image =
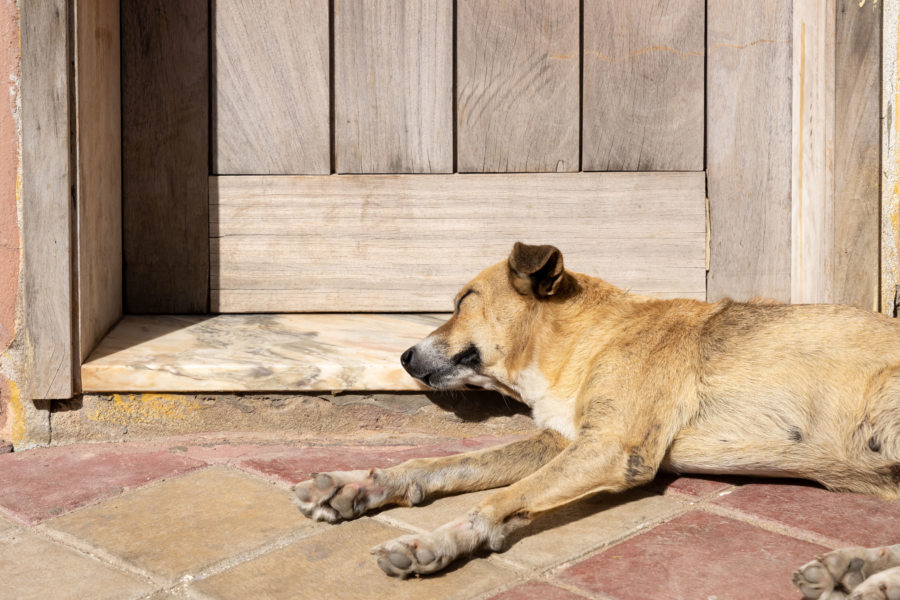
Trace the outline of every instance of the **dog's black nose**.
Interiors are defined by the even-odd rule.
[[[406,350],[401,356],[400,360],[403,367],[408,369],[409,366],[414,354],[414,347]]]

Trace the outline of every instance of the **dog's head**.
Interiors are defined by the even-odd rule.
[[[546,245],[536,246],[516,243],[508,259],[486,269],[465,286],[456,296],[453,316],[424,340],[402,354],[401,363],[410,374],[432,388],[445,389],[476,387],[510,393],[515,374],[529,359],[529,352],[542,308],[549,303],[562,301],[573,293],[576,285],[572,275],[564,270],[562,253],[555,247]]]

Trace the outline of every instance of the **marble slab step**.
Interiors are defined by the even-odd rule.
[[[399,363],[400,354],[440,325],[448,316],[441,314],[230,314],[177,316],[173,315],[125,316],[98,345],[81,367],[82,387],[84,392],[386,391],[423,390],[423,386],[408,376]]]

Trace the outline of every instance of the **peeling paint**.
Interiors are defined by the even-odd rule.
[[[106,407],[102,410],[96,409],[87,414],[88,419],[95,422],[126,427],[130,424],[174,423],[189,419],[192,414],[202,409],[202,404],[196,397],[188,395],[166,394],[112,394],[110,398],[113,411]]]
[[[7,381],[9,395],[7,403],[10,415],[10,437],[9,441],[15,446],[19,445],[25,440],[26,426],[26,419],[25,410],[21,398],[21,394],[18,385],[13,381]]]

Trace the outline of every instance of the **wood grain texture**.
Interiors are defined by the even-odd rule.
[[[568,268],[604,278],[638,293],[699,298],[705,297],[705,202],[703,173],[605,174],[552,174],[419,176],[219,177],[210,179],[211,295],[213,312],[368,311],[447,311],[457,290],[480,270],[507,257],[514,242],[553,243],[563,251]]]
[[[213,173],[224,174],[330,174],[329,7],[329,0],[216,0],[214,4],[213,111],[212,149]]]
[[[708,5],[707,122],[708,191],[710,207],[710,268],[708,276],[708,298],[713,300],[728,296],[739,300],[761,295],[784,301],[791,300],[791,138],[792,0],[710,0]]]
[[[634,0],[623,3],[595,0],[586,0],[584,4],[583,149],[582,169],[595,171],[703,170],[704,166],[704,39],[705,9],[703,0]]]
[[[208,188],[209,160],[208,141],[209,19],[207,2],[172,0],[122,0],[122,131],[125,310],[130,313],[187,313],[206,312],[208,288]]]
[[[75,179],[70,167],[69,60],[68,44],[69,36],[68,10],[66,0],[32,0],[21,5],[21,78],[23,143],[23,254],[25,277],[24,299],[26,336],[30,355],[28,397],[35,399],[59,399],[71,397],[74,391],[73,373],[75,350],[72,287],[72,186]]]
[[[830,302],[833,298],[833,250],[835,225],[834,214],[834,134],[835,112],[834,108],[835,58],[834,34],[835,0],[794,0],[792,34],[792,162],[791,301],[795,303],[815,303]]]
[[[334,0],[335,137],[336,167],[338,173],[448,173],[453,169],[452,79],[453,37],[452,0]]]
[[[881,141],[880,112],[882,10],[884,3],[867,2],[860,6],[857,0],[836,0],[835,78],[834,209],[835,217],[833,274],[834,301],[877,310],[879,302],[880,145]]]
[[[119,0],[77,0],[75,7],[76,31],[76,101],[78,220],[78,246],[79,360],[83,361],[100,340],[122,315],[122,227],[121,196],[121,130]]]
[[[579,170],[579,105],[580,3],[576,0],[552,0],[497,2],[493,0],[460,0],[457,6],[457,163],[459,172],[573,172]]]

